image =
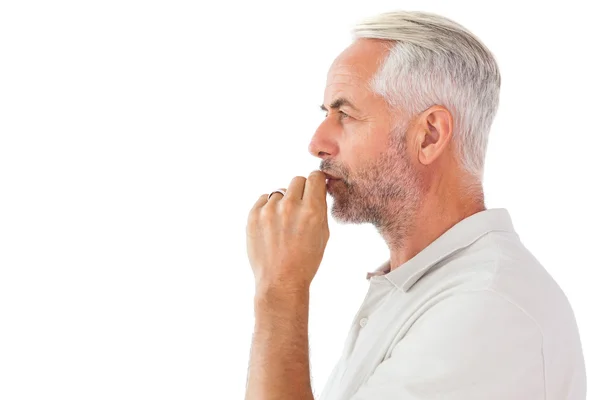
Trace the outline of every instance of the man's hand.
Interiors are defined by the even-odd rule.
[[[322,171],[314,171],[306,178],[299,176],[293,178],[285,195],[276,192],[269,200],[267,194],[261,196],[250,211],[247,227],[247,252],[254,274],[257,288],[275,288],[292,291],[307,290],[321,263],[329,236],[326,196],[326,177]]]
[[[255,327],[252,345],[245,400],[314,400],[310,379],[308,345],[308,327],[309,287],[321,263],[329,236],[327,213],[325,175],[320,171],[314,171],[308,178],[296,177],[292,180],[285,196],[276,192],[268,201],[268,195],[261,196],[250,212],[247,228],[247,251],[256,281],[255,312]]]

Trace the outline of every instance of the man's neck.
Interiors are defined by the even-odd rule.
[[[398,226],[404,226],[403,222],[408,222],[406,231],[396,233],[392,231],[380,232],[388,244],[390,251],[390,266],[392,270],[398,267],[415,256],[457,223],[470,216],[486,209],[483,199],[483,195],[467,197],[450,196],[431,196],[421,204],[411,221],[399,221]]]

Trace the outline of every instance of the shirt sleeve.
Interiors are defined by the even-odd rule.
[[[535,321],[516,305],[496,292],[487,289],[451,295],[437,303],[419,317],[407,333],[394,347],[390,357],[384,360],[350,400],[429,400],[437,399],[452,400],[543,400],[545,396],[544,362],[541,331]]]

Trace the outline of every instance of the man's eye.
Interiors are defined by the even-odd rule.
[[[338,114],[340,115],[340,119],[346,118],[350,116],[344,112],[340,110],[338,110]],[[329,115],[329,113],[326,113],[325,116],[326,119]]]

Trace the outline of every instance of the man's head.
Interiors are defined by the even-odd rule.
[[[455,22],[434,14],[418,12],[394,12],[371,18],[358,25],[353,32],[354,42],[336,58],[328,73],[323,106],[326,117],[315,133],[309,146],[310,153],[322,159],[321,168],[325,173],[342,178],[329,184],[328,192],[334,197],[332,216],[340,222],[369,223],[383,229],[393,224],[397,230],[407,229],[422,202],[431,201],[432,196],[446,196],[448,191],[463,192],[480,186],[489,130],[498,106],[500,75],[492,54],[477,38]],[[398,225],[398,221],[404,221],[405,226]]]

